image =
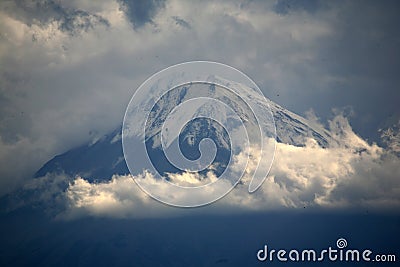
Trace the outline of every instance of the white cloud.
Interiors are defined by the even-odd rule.
[[[391,126],[386,129],[380,129],[379,132],[381,132],[381,137],[388,147],[391,150],[397,153],[397,155],[400,155],[400,118],[395,124]]]
[[[91,183],[79,177],[70,183],[65,193],[65,200],[67,204],[67,209],[57,216],[64,219],[71,219],[82,216],[94,216],[123,218],[128,217],[169,216],[178,216],[202,212],[217,213],[276,210],[303,208],[318,208],[329,209],[333,208],[360,209],[395,212],[400,206],[400,158],[390,151],[386,151],[375,144],[370,145],[354,134],[347,122],[344,118],[339,115],[331,121],[332,127],[336,127],[337,134],[347,139],[343,146],[331,148],[322,148],[311,138],[305,147],[297,147],[286,144],[278,143],[274,162],[270,174],[260,189],[253,194],[248,194],[248,187],[249,177],[242,177],[243,184],[239,184],[224,198],[206,207],[190,210],[170,207],[162,204],[146,195],[136,184],[132,179],[142,179],[142,177],[122,176],[114,176],[110,182],[96,183]],[[165,184],[146,173],[146,178],[141,181],[151,184],[152,188],[159,193],[170,194],[178,198],[192,198],[192,194],[186,194],[181,191],[167,192]],[[180,181],[192,181],[194,174],[185,174],[173,176]],[[223,190],[230,184],[221,184],[221,188],[215,190]],[[339,127],[337,121],[341,121],[343,126]],[[205,194],[210,193],[205,186]]]

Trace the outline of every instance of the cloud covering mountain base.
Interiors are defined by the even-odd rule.
[[[175,195],[180,198],[191,198],[191,195],[180,195],[176,192],[164,192],[163,182],[154,178],[151,174],[147,173],[134,177],[130,175],[114,175],[110,181],[102,182],[90,182],[80,177],[50,174],[35,180],[24,186],[26,191],[41,192],[34,200],[46,203],[56,203],[52,210],[56,217],[62,219],[71,219],[88,216],[94,216],[120,218],[132,218],[170,216],[204,213],[233,213],[247,211],[291,210],[300,208],[329,209],[362,209],[369,211],[395,212],[400,206],[400,158],[390,148],[386,149],[374,144],[369,144],[354,133],[344,115],[338,115],[329,122],[331,133],[344,142],[333,148],[321,148],[314,139],[309,139],[304,148],[282,143],[277,143],[275,159],[269,175],[259,190],[252,194],[247,191],[250,178],[245,175],[240,183],[226,196],[217,202],[202,208],[190,210],[170,207],[151,198],[138,187],[133,179],[143,179],[161,193]],[[174,178],[186,182],[197,179],[193,173],[174,174]],[[221,184],[221,191],[231,184]],[[235,162],[240,169],[241,162]]]

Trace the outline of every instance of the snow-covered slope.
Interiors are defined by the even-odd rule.
[[[319,125],[308,120],[292,112],[269,100],[269,104],[274,118],[276,130],[276,137],[278,142],[289,144],[296,146],[304,146],[307,139],[310,138],[314,139],[321,147],[329,147],[337,143],[337,142],[327,129],[324,128]]]
[[[309,138],[314,139],[321,147],[329,147],[337,143],[328,130],[300,116],[289,111],[270,100],[265,101],[253,88],[243,88],[243,85],[229,82],[229,85],[242,93],[241,97],[220,88],[211,85],[205,90],[200,90],[197,84],[188,84],[161,96],[150,94],[142,97],[158,99],[156,106],[147,107],[148,101],[139,101],[140,105],[135,106],[131,119],[133,123],[140,122],[144,120],[142,111],[151,108],[150,115],[146,122],[146,146],[154,158],[161,172],[173,172],[177,171],[170,165],[164,163],[168,160],[160,153],[161,147],[160,134],[163,123],[168,115],[177,116],[170,120],[170,128],[178,127],[175,123],[199,116],[210,117],[226,123],[232,123],[233,119],[228,111],[223,111],[211,102],[203,102],[195,103],[178,116],[173,112],[175,107],[193,97],[208,97],[222,101],[233,107],[234,113],[247,123],[254,119],[254,115],[246,104],[241,105],[241,98],[244,92],[244,97],[259,105],[260,109],[265,110],[267,115],[273,118],[276,127],[276,141],[297,146],[304,146]],[[121,127],[92,144],[87,144],[69,151],[50,160],[36,174],[36,178],[51,172],[63,172],[71,176],[80,175],[90,180],[97,179],[109,179],[114,174],[129,174],[123,155],[121,137]],[[222,169],[216,172],[222,171],[227,162],[230,148],[228,136],[216,121],[201,119],[189,124],[183,128],[180,135],[169,139],[178,141],[183,154],[189,158],[195,159],[199,156],[198,147],[201,140],[205,138],[211,138],[215,143],[218,149],[215,160],[219,162]],[[228,84],[228,82],[219,78],[219,84]],[[275,132],[275,129],[267,128],[271,132]],[[141,135],[137,131],[133,134]],[[212,77],[213,82],[217,79]]]

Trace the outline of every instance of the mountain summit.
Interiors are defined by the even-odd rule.
[[[78,175],[90,181],[110,180],[113,174],[128,174],[129,171],[125,162],[122,147],[122,142],[121,127],[118,128],[94,142],[83,145],[56,156],[45,164],[36,172],[35,177],[40,177],[50,173],[64,173],[71,176]],[[313,139],[322,147],[329,147],[337,143],[329,131],[294,113],[267,99],[270,108],[275,122],[276,130],[276,141],[296,146],[304,146],[309,138]],[[182,139],[193,142],[193,126],[185,129],[186,135]],[[199,130],[199,137],[201,137],[201,129],[209,126],[205,125],[210,122],[205,122],[196,125]]]

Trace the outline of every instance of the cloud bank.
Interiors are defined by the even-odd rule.
[[[259,190],[252,194],[248,194],[248,185],[250,178],[245,175],[240,183],[226,196],[213,204],[195,209],[174,208],[163,204],[151,198],[138,187],[133,179],[142,179],[161,193],[170,194],[180,198],[192,198],[192,195],[179,192],[166,192],[164,184],[147,173],[136,177],[115,175],[110,182],[92,183],[79,177],[72,178],[61,175],[55,176],[50,174],[25,185],[26,191],[42,192],[34,198],[47,203],[57,203],[57,208],[53,209],[53,215],[61,219],[73,219],[87,216],[121,218],[134,218],[168,216],[181,216],[189,214],[210,213],[222,214],[240,212],[307,209],[345,209],[378,212],[397,212],[400,206],[400,159],[395,150],[385,149],[375,144],[371,145],[354,133],[344,115],[338,115],[329,122],[331,132],[344,141],[336,147],[322,148],[311,138],[303,148],[277,142],[275,159],[269,175]],[[184,173],[173,177],[182,181],[189,182],[197,179],[193,173]],[[217,190],[223,190],[231,185],[222,183]],[[240,160],[235,163],[239,169],[242,164]],[[205,187],[205,194],[209,193]]]

